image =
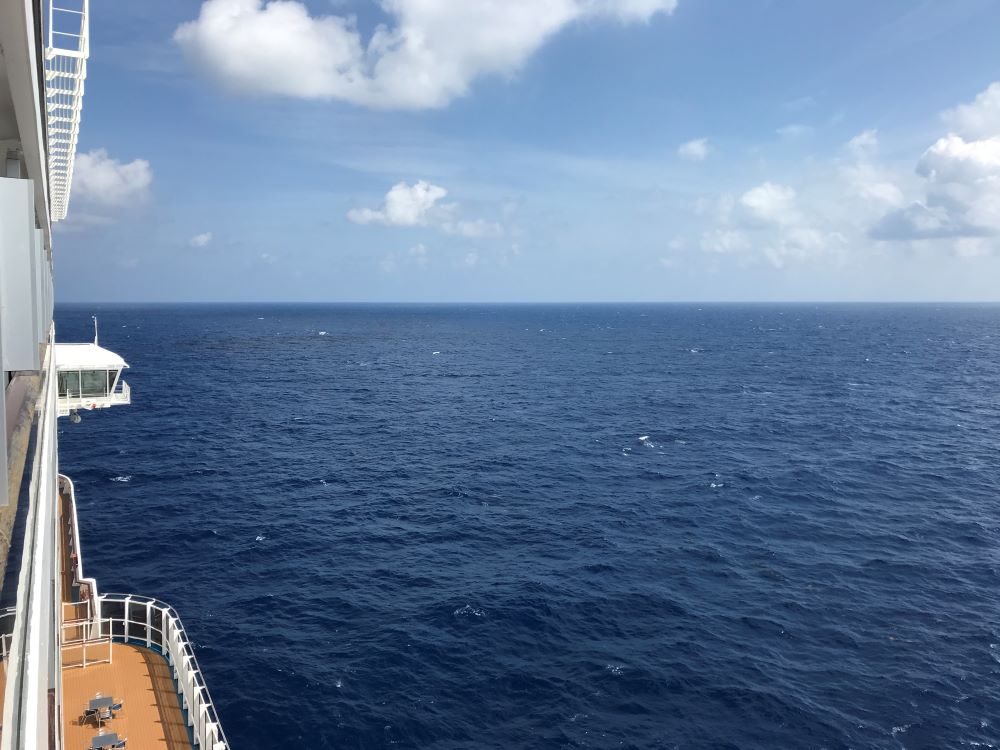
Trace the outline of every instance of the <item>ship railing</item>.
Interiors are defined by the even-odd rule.
[[[119,384],[119,388],[118,388],[110,394],[110,398],[116,403],[128,405],[131,404],[131,390],[129,384],[123,380]]]
[[[68,476],[61,473],[58,477],[60,494],[68,495],[70,511],[69,515],[70,533],[69,545],[74,558],[70,561],[65,561],[75,566],[73,572],[73,581],[79,588],[81,602],[76,603],[87,602],[87,620],[91,617],[89,601],[97,597],[98,591],[96,579],[83,576],[84,571],[79,536],[79,527],[74,484]],[[66,611],[66,606],[64,606],[64,620]],[[68,619],[79,619],[72,616]]]
[[[9,607],[0,612],[0,661],[4,662],[4,669],[6,669],[6,662],[10,653],[12,636],[16,612],[16,607]]]
[[[97,611],[101,635],[117,642],[128,642],[161,652],[171,668],[179,696],[198,747],[208,750],[228,750],[229,747],[191,643],[177,614],[172,607],[156,599],[134,595],[107,593],[97,598]]]

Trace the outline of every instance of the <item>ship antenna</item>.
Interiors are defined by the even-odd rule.
[[[98,337],[98,322],[96,316],[92,316],[94,323],[94,344],[95,346],[99,344]]]

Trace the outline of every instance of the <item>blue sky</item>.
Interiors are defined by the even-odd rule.
[[[57,291],[61,301],[428,301],[997,300],[1000,290],[1000,5],[992,2],[814,2],[677,0],[316,0],[267,4],[260,0],[91,0],[91,55],[78,162],[68,218],[55,232]]]

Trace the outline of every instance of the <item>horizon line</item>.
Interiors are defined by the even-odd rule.
[[[449,305],[544,306],[567,305],[740,305],[963,305],[1000,305],[1000,300],[935,300],[931,299],[893,300],[759,300],[752,299],[737,300],[606,300],[526,301],[495,300],[455,301],[397,300],[376,301],[372,300],[153,300],[147,301],[127,300],[123,301],[105,300],[75,300],[55,301],[55,306],[68,305],[317,305],[405,305],[420,306]]]

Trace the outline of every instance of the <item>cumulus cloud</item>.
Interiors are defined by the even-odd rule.
[[[950,215],[944,206],[929,206],[919,201],[914,201],[905,207],[887,214],[870,229],[870,236],[875,239],[884,240],[918,240],[960,237],[968,234],[969,229],[958,223]]]
[[[794,189],[788,186],[765,182],[745,192],[741,197],[739,202],[755,219],[765,222],[777,224],[790,224],[796,221],[798,217],[795,203],[796,193]]]
[[[942,118],[952,131],[970,138],[979,138],[1000,135],[1000,82],[994,82],[985,90],[976,96],[972,102],[960,105],[943,113]]]
[[[967,183],[997,176],[1000,172],[1000,137],[996,137],[977,141],[966,141],[960,136],[952,134],[938,140],[923,155],[917,165],[917,173],[937,183],[958,182]]]
[[[74,169],[72,194],[75,199],[97,206],[110,207],[124,206],[130,202],[145,196],[152,181],[153,174],[148,161],[141,159],[136,159],[128,163],[123,163],[109,156],[107,151],[102,148],[77,155]]]
[[[915,173],[924,179],[924,194],[904,207],[888,213],[872,227],[870,234],[874,239],[904,241],[950,238],[956,240],[989,238],[996,248],[1000,248],[1000,136],[968,141],[958,134],[950,134],[939,139],[926,150],[917,163]],[[954,244],[953,249],[957,254],[967,257],[981,254],[986,242]],[[969,252],[973,246],[977,252]]]
[[[198,18],[178,26],[173,37],[193,63],[229,89],[243,93],[280,95],[309,99],[336,99],[374,108],[403,109],[440,108],[466,93],[474,80],[485,75],[511,75],[553,35],[575,20],[608,19],[623,23],[646,22],[658,14],[670,14],[678,0],[465,0],[453,2],[422,0],[381,0],[380,5],[392,23],[378,26],[366,42],[350,16],[310,15],[308,8],[296,0],[204,0]]]
[[[447,195],[447,190],[422,180],[412,185],[402,182],[397,183],[387,193],[382,207],[378,209],[363,208],[350,210],[347,215],[350,221],[360,224],[379,223],[394,226],[420,226],[428,224],[428,215],[438,201]]]
[[[405,182],[399,182],[388,191],[380,208],[357,208],[349,210],[346,217],[352,222],[365,225],[374,223],[400,227],[432,226],[448,234],[471,238],[495,237],[504,233],[500,224],[482,219],[463,219],[458,215],[459,207],[456,203],[444,204],[440,202],[449,192],[444,188],[422,180],[411,185]]]
[[[697,138],[684,143],[679,146],[677,150],[678,156],[684,159],[695,161],[702,161],[708,156],[709,150],[708,138]]]
[[[728,194],[721,195],[714,201],[705,200],[695,209],[703,216],[713,222],[714,226],[702,231],[699,244],[702,251],[711,254],[733,256],[742,264],[762,261],[779,268],[794,262],[806,262],[821,257],[838,256],[848,242],[844,235],[801,207],[797,191],[789,185],[765,182],[744,191],[737,200]]]
[[[825,162],[814,161],[805,166],[798,177],[760,183],[741,192],[727,192],[699,199],[693,209],[703,225],[698,228],[701,251],[742,264],[763,261],[779,267],[792,263],[823,261],[841,263],[855,253],[859,259],[869,252],[884,252],[894,245],[920,252],[941,252],[967,259],[1000,254],[1000,120],[996,119],[1000,84],[993,84],[971,101],[942,114],[953,130],[930,144],[908,170],[897,162],[884,162],[879,158],[880,134],[874,129],[864,130],[849,140],[839,154]]]
[[[205,232],[193,236],[189,241],[189,246],[199,248],[207,246],[213,240],[213,234],[210,232]]]

